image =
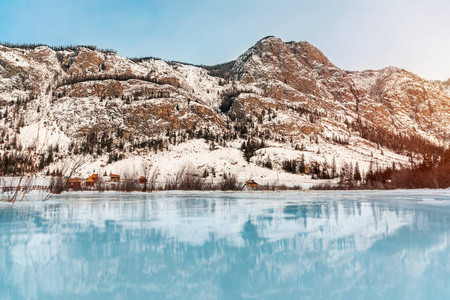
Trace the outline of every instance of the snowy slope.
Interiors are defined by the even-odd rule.
[[[373,129],[407,136],[412,134],[437,146],[446,146],[450,140],[450,88],[442,82],[428,81],[404,70],[393,68],[352,72],[342,70],[330,62],[322,52],[307,42],[284,42],[274,36],[263,39],[236,60],[228,78],[212,77],[205,68],[179,63],[171,63],[151,58],[136,62],[110,52],[81,47],[56,51],[44,46],[33,49],[16,49],[0,46],[0,95],[1,129],[0,152],[13,155],[15,150],[32,149],[47,158],[49,149],[54,152],[52,161],[46,164],[41,175],[56,169],[82,155],[86,162],[78,175],[86,177],[93,172],[141,175],[143,166],[159,171],[158,179],[162,182],[173,175],[184,165],[191,165],[200,173],[209,172],[208,180],[216,180],[225,174],[237,174],[241,181],[252,178],[264,183],[311,184],[311,176],[288,174],[282,170],[283,161],[303,158],[308,165],[330,166],[334,157],[338,171],[343,164],[358,164],[363,173],[371,166],[408,165],[408,151],[393,151],[385,145],[364,138],[353,124],[358,121]],[[249,139],[265,143],[248,162],[244,158],[241,145]],[[273,164],[273,169],[262,167],[269,159]],[[421,159],[422,153],[417,152],[412,155],[417,162]],[[210,174],[214,168],[216,178]]]

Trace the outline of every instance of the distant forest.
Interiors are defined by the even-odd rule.
[[[15,48],[27,50],[33,50],[37,48],[38,47],[44,46],[49,48],[55,51],[62,51],[67,50],[76,51],[78,47],[83,47],[89,49],[93,51],[98,51],[104,53],[112,53],[117,54],[116,50],[110,49],[102,49],[95,47],[97,46],[89,45],[73,45],[57,46],[53,46],[44,44],[36,43],[30,43],[20,44],[5,42],[0,42],[0,45],[10,48]]]
[[[424,154],[422,163],[418,164],[411,163],[410,167],[397,168],[394,162],[391,167],[383,168],[376,167],[375,169],[371,163],[370,169],[360,181],[355,180],[355,177],[342,177],[342,171],[340,183],[336,185],[326,184],[315,185],[311,189],[320,190],[356,190],[375,189],[379,190],[390,189],[407,189],[428,188],[432,189],[441,188],[450,188],[450,149],[446,149],[438,162],[434,161],[428,153]]]

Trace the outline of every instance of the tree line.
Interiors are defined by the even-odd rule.
[[[400,133],[397,134],[385,129],[366,124],[359,119],[349,125],[352,130],[359,132],[361,137],[400,154],[411,153],[421,153],[426,152],[435,157],[441,157],[446,149],[444,146],[437,145],[421,136],[417,135],[413,133],[409,133],[408,135]]]
[[[341,180],[339,184],[335,185],[329,184],[322,184],[314,186],[313,189],[399,189],[435,188],[450,188],[450,149],[446,149],[439,161],[433,161],[428,153],[424,153],[422,162],[418,164],[411,164],[410,166],[398,168],[394,162],[391,166],[382,168],[378,166],[374,167],[371,162],[369,169],[358,185],[356,180],[351,181],[349,180],[345,181]]]
[[[67,85],[71,85],[84,82],[92,81],[114,80],[118,81],[139,80],[145,81],[157,84],[162,84],[166,83],[161,81],[156,78],[157,77],[152,77],[150,73],[146,75],[122,74],[94,74],[84,75],[76,73],[57,82],[56,87],[57,88]]]
[[[112,53],[116,54],[117,52],[116,50],[110,49],[105,49],[97,48],[96,46],[92,45],[73,45],[55,46],[39,43],[19,43],[1,42],[0,40],[0,45],[10,48],[15,48],[27,50],[33,50],[39,47],[45,46],[55,51],[64,51],[66,50],[77,51],[77,49],[83,47],[89,49],[93,51],[98,51],[107,54]]]

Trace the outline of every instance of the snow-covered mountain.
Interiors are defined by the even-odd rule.
[[[236,172],[241,179],[256,178],[267,183],[278,179],[290,183],[304,182],[307,177],[283,172],[283,162],[290,160],[304,160],[308,170],[316,166],[330,168],[334,156],[338,169],[349,162],[367,171],[370,163],[374,165],[409,164],[410,156],[420,159],[424,151],[434,153],[450,143],[450,89],[447,83],[423,79],[407,71],[391,67],[383,69],[352,72],[339,69],[319,50],[306,42],[284,42],[274,36],[262,39],[234,62],[212,67],[196,66],[151,58],[130,60],[109,51],[98,50],[93,47],[73,47],[54,49],[44,46],[19,48],[0,46],[0,76],[1,130],[0,151],[9,155],[32,148],[38,155],[43,174],[79,156],[85,156],[86,162],[79,175],[85,176],[92,172],[139,174],[150,167],[158,171],[160,180],[171,177],[182,164],[191,164],[201,173],[212,177]]]

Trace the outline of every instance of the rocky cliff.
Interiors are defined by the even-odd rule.
[[[424,151],[437,153],[450,142],[450,87],[444,82],[425,80],[407,71],[391,67],[380,70],[348,71],[339,69],[319,50],[307,42],[284,42],[274,37],[266,37],[234,61],[221,66],[203,67],[152,59],[132,60],[122,57],[111,51],[104,51],[89,47],[74,47],[54,49],[45,46],[29,47],[0,47],[0,74],[1,132],[0,151],[9,155],[14,151],[39,148],[44,171],[61,161],[82,155],[88,157],[92,166],[113,166],[116,160],[155,156],[160,151],[171,151],[190,140],[203,140],[210,146],[207,155],[218,149],[238,150],[250,142],[258,145],[247,158],[252,165],[263,165],[266,160],[274,161],[273,170],[281,170],[283,161],[305,155],[312,162],[329,163],[334,155],[337,161],[346,160],[360,161],[366,167],[375,160],[382,165],[396,163],[407,164],[413,155],[419,160]],[[215,161],[207,160],[196,164],[197,168],[220,168]],[[53,156],[48,159],[49,149]]]

